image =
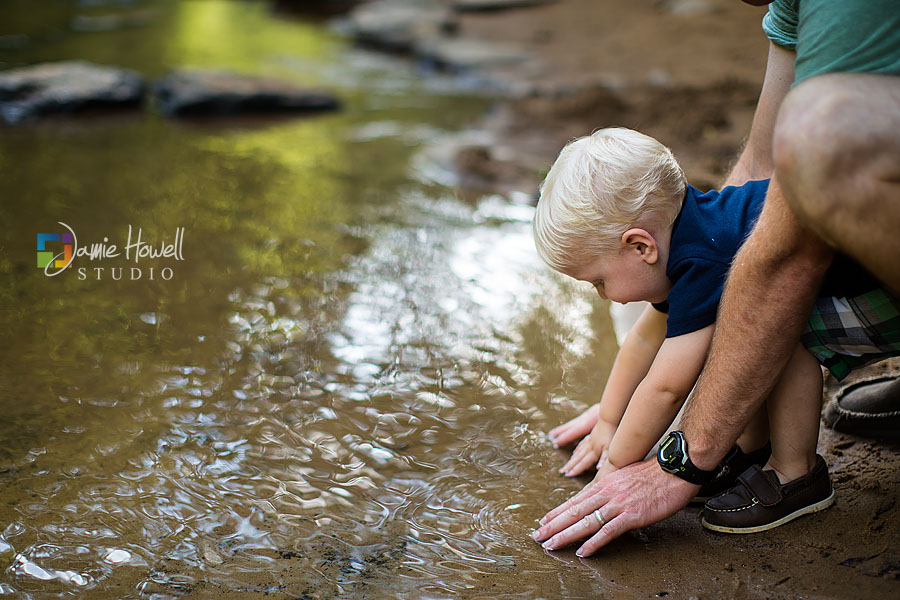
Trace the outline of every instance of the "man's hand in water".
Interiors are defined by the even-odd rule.
[[[687,505],[696,494],[701,486],[694,485],[663,471],[655,458],[643,462],[632,464],[590,484],[566,502],[548,513],[541,521],[541,527],[533,533],[533,538],[548,550],[558,549],[578,540],[591,536],[575,553],[581,557],[589,556],[625,532],[652,524],[671,516]],[[595,510],[603,520],[602,528]]]

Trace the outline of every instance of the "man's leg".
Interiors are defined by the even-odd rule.
[[[834,248],[853,257],[895,292],[900,292],[900,148],[900,76],[864,74],[830,74],[812,78],[798,85],[786,97],[776,123],[774,142],[776,173],[788,203],[801,221]]]
[[[900,291],[900,76],[857,74],[832,74],[813,78],[800,84],[788,94],[778,118],[774,142],[776,170],[788,203],[801,221],[837,249],[852,256],[896,292]],[[830,402],[826,410],[826,421],[840,431],[883,436],[898,420],[897,411],[900,406],[900,379],[855,386]]]

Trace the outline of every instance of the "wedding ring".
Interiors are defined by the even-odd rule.
[[[601,513],[599,509],[593,512],[593,514],[599,523],[599,524],[601,528],[605,525],[605,520]]]

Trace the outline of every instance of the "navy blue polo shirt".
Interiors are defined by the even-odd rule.
[[[768,180],[750,182],[738,187],[727,187],[720,191],[702,192],[688,185],[682,208],[673,226],[666,274],[672,286],[665,302],[653,304],[654,308],[668,314],[666,338],[673,337],[696,331],[714,323],[726,279],[733,260],[738,250],[752,230],[761,211],[769,184]],[[862,294],[880,287],[877,281],[850,258],[838,255],[826,276],[819,295],[841,297]]]

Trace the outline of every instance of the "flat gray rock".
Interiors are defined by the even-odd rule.
[[[278,112],[312,112],[338,109],[341,102],[333,95],[326,92],[306,89],[278,79],[243,75],[225,71],[184,69],[175,71],[155,82],[152,91],[153,103],[166,116],[187,115],[225,115],[243,113]]]
[[[424,40],[434,39],[456,30],[457,22],[451,11],[444,7],[428,2],[404,2],[400,0],[382,0],[361,5],[351,12],[345,24],[345,31],[360,44],[392,52],[411,52]]]
[[[454,10],[461,12],[484,12],[495,11],[528,7],[545,4],[556,0],[453,0],[451,4]]]
[[[459,72],[475,70],[524,62],[532,57],[529,53],[521,49],[511,45],[457,38],[442,38],[427,41],[420,44],[416,47],[415,53],[420,60],[427,61],[442,69]]]
[[[144,79],[140,74],[127,69],[98,65],[82,61],[64,61],[42,64],[0,72],[0,118],[7,123],[15,124],[27,119],[52,114],[76,112],[87,108],[137,106],[141,101],[144,88]]]

